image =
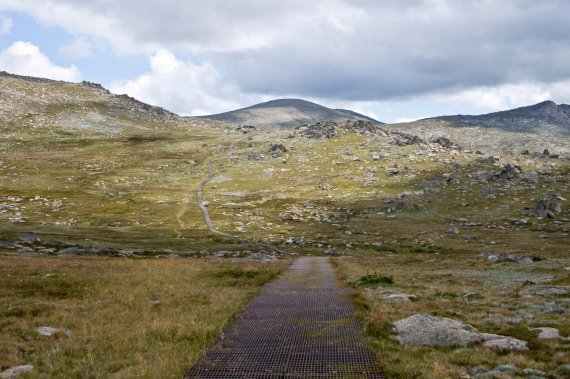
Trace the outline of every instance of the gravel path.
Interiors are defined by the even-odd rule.
[[[208,378],[382,378],[374,354],[364,343],[365,337],[362,324],[356,317],[356,312],[350,297],[350,291],[342,287],[336,277],[335,270],[327,257],[300,257],[291,266],[287,272],[274,281],[264,286],[261,293],[251,301],[186,375],[184,379]]]

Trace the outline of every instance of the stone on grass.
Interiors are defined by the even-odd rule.
[[[29,372],[33,370],[34,366],[32,365],[20,365],[22,366],[17,366],[10,368],[7,369],[1,372],[0,373],[0,378],[3,379],[9,379],[16,378],[21,374]]]
[[[550,327],[540,327],[538,328],[534,328],[530,329],[530,331],[538,333],[538,338],[541,339],[557,339],[561,338],[560,334],[558,329]]]
[[[482,341],[482,337],[474,327],[452,319],[432,316],[423,314],[417,314],[394,323],[394,330],[397,334],[397,338],[401,344],[415,346],[435,346],[439,347],[452,346],[467,346],[474,343]]]
[[[515,338],[509,337],[504,337],[506,338],[496,339],[490,340],[483,343],[483,347],[500,352],[515,351],[527,351],[528,349],[527,342]]]
[[[35,329],[38,335],[39,334],[41,336],[45,336],[50,337],[57,333],[59,331],[57,328],[46,326],[40,326]]]

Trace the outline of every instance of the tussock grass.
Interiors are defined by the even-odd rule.
[[[365,322],[371,345],[375,349],[386,376],[390,378],[456,378],[465,377],[473,367],[484,365],[490,369],[503,364],[515,364],[519,369],[508,374],[523,378],[522,369],[533,368],[553,373],[564,363],[570,359],[570,342],[559,340],[539,340],[536,333],[529,331],[530,328],[545,326],[557,327],[565,337],[570,330],[564,314],[542,313],[535,308],[559,300],[540,297],[524,298],[517,293],[525,288],[525,280],[538,281],[549,279],[546,283],[561,283],[567,278],[567,272],[559,268],[570,266],[570,257],[560,258],[556,252],[545,256],[543,261],[523,264],[514,262],[493,264],[485,262],[483,258],[473,254],[452,254],[438,255],[422,253],[395,254],[389,255],[362,250],[353,252],[350,259],[335,258],[342,280],[352,284],[375,270],[394,279],[394,285],[382,285],[378,288],[356,287],[355,301]],[[512,336],[529,342],[529,352],[500,354],[477,346],[462,348],[409,347],[400,345],[393,337],[392,325],[396,321],[418,313],[424,313],[456,319],[472,325],[482,332]],[[414,302],[394,304],[384,301],[388,293],[403,293],[417,295]]]
[[[5,367],[31,363],[36,369],[25,378],[180,378],[220,332],[224,326],[257,290],[259,286],[272,278],[286,266],[286,262],[271,264],[215,262],[195,259],[167,260],[150,259],[136,260],[105,258],[26,258],[0,255],[0,366]],[[52,326],[61,330],[53,337],[38,336],[34,329],[40,326]]]

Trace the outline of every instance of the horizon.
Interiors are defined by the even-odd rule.
[[[278,98],[300,98],[334,109],[348,109],[387,123],[402,122],[444,115],[476,115],[511,109],[548,100],[558,103],[570,103],[570,68],[560,64],[570,52],[570,29],[563,17],[570,9],[570,3],[558,0],[537,3],[524,1],[488,2],[417,1],[408,3],[385,1],[376,3],[342,0],[324,0],[309,4],[301,4],[294,0],[280,2],[278,6],[242,0],[229,7],[220,2],[192,4],[177,0],[171,0],[167,7],[155,0],[141,4],[124,1],[119,4],[98,0],[87,5],[67,0],[9,0],[0,4],[0,69],[18,74],[74,81],[86,80],[100,83],[115,93],[125,93],[142,101],[188,116],[217,114]]]

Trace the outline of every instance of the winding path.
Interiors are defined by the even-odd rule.
[[[207,173],[200,183],[197,190],[197,202],[199,207],[202,211],[208,230],[213,233],[226,237],[240,243],[246,242],[246,240],[237,236],[226,233],[221,231],[215,227],[211,219],[210,215],[203,198],[204,187],[214,176],[214,171],[213,162],[228,155],[242,139],[231,144],[227,151],[220,155],[208,159],[206,163],[207,169]],[[291,256],[291,254],[287,251],[262,241],[251,241],[260,246],[272,250],[284,256]]]
[[[374,354],[365,344],[365,337],[362,324],[356,316],[356,311],[350,297],[351,292],[342,286],[337,277],[328,257],[300,257],[292,264],[287,272],[274,281],[265,285],[262,290],[224,331],[186,375],[183,379],[214,378],[218,379],[291,378],[383,378]]]

